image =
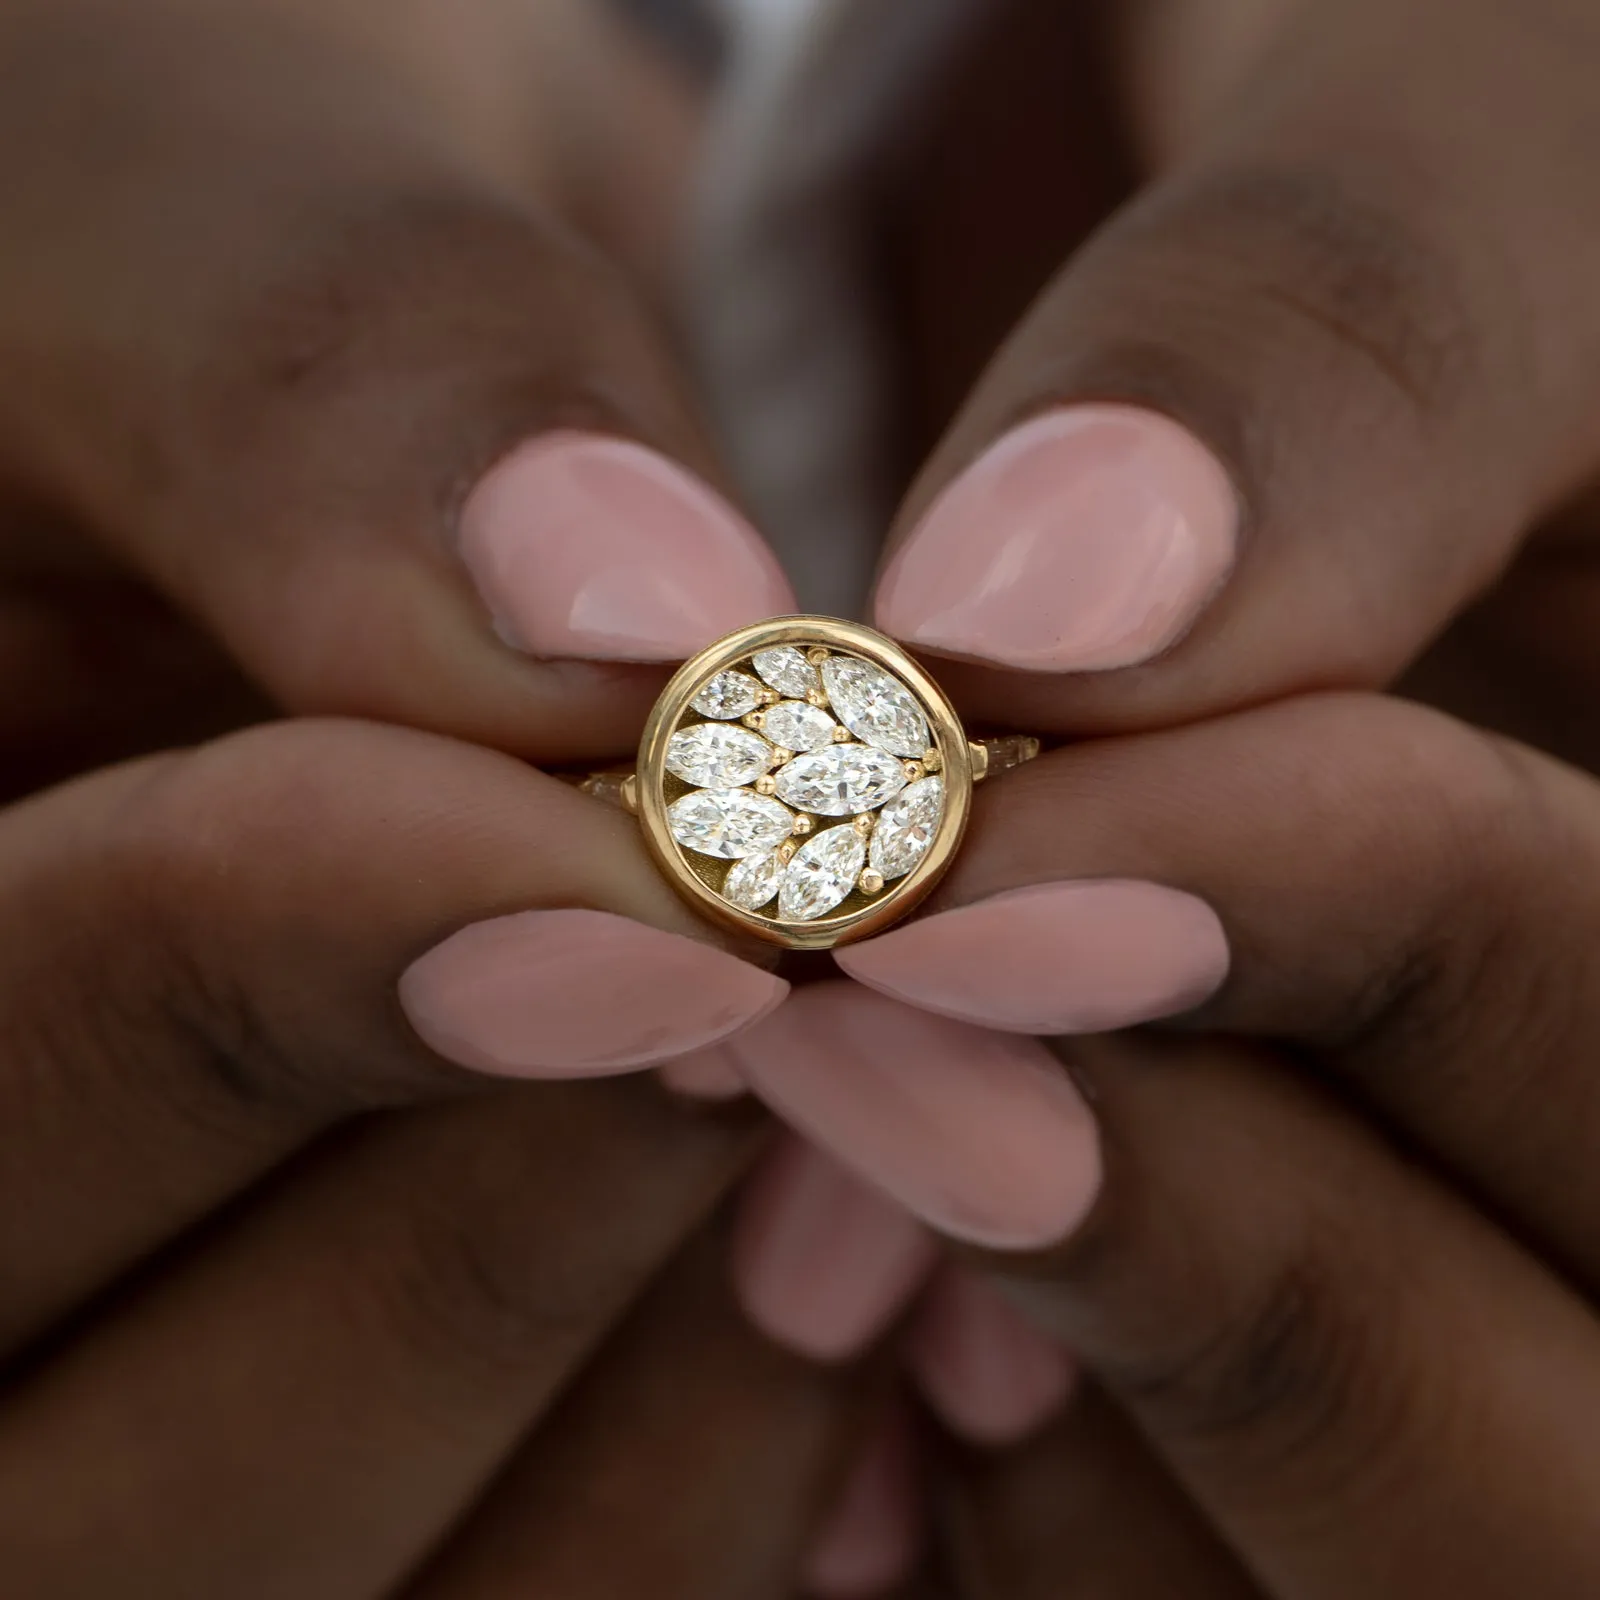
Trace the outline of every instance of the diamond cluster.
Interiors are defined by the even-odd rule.
[[[863,658],[826,649],[783,646],[757,652],[749,661],[710,676],[690,702],[702,720],[680,727],[669,739],[665,767],[689,789],[666,808],[671,835],[688,851],[731,862],[719,890],[733,906],[794,922],[812,921],[833,911],[858,891],[869,896],[914,870],[934,843],[944,811],[944,786],[926,715],[912,691],[891,673]]]

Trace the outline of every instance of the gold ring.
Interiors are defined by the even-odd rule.
[[[687,662],[669,682],[648,717],[634,774],[595,775],[583,787],[615,798],[639,817],[648,848],[672,884],[700,911],[724,924],[790,949],[825,949],[881,931],[916,907],[951,864],[965,831],[974,783],[1038,754],[1039,740],[1022,736],[971,742],[944,692],[899,645],[869,628],[828,617],[776,618],[729,634]]]

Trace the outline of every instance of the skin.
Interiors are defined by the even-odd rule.
[[[535,905],[587,905],[695,934],[623,821],[527,766],[607,757],[630,743],[659,673],[518,658],[498,646],[440,533],[462,488],[513,439],[575,420],[637,437],[719,481],[654,306],[652,197],[582,180],[552,154],[537,117],[640,99],[577,93],[583,70],[640,70],[577,9],[550,8],[570,58],[490,6],[311,7],[94,6],[14,6],[0,30],[0,202],[26,247],[0,260],[2,658],[14,684],[0,743],[10,794],[179,740],[210,743],[89,774],[0,813],[1,982],[0,1163],[1,1546],[7,1588],[26,1595],[328,1597],[779,1593],[873,1396],[782,1359],[740,1327],[694,1239],[761,1143],[754,1118],[684,1111],[646,1083],[485,1090],[425,1051],[396,1013],[393,982],[417,953],[469,921]],[[1058,398],[1127,398],[1173,412],[1225,456],[1248,512],[1247,552],[1214,606],[1165,658],[1124,672],[1020,681],[971,662],[947,668],[966,709],[1079,739],[993,789],[943,905],[1068,875],[1147,875],[1203,895],[1229,928],[1236,970],[1191,1038],[1072,1046],[1104,1131],[1108,1183],[1085,1234],[1049,1260],[991,1262],[1095,1375],[1076,1408],[1018,1456],[949,1459],[957,1587],[970,1596],[1090,1593],[1302,1600],[1594,1593],[1600,1378],[1588,1062],[1600,822],[1586,694],[1597,334],[1592,23],[1583,7],[1419,4],[1130,11],[1098,99],[1122,159],[1072,172],[1047,137],[1012,150],[979,69],[1065,59],[998,33],[946,95],[896,209],[917,431],[931,448],[892,537],[1006,424]],[[1410,672],[1436,701],[1571,761],[1370,692]],[[639,137],[602,121],[576,143],[591,178]],[[1006,184],[939,181],[961,137]],[[998,230],[976,265],[958,253],[980,199]],[[657,129],[688,126],[669,83],[655,76]],[[685,1437],[720,1441],[684,1484]],[[1107,1538],[1096,1496],[1141,1537]],[[1054,39],[1060,12],[1015,12]]]

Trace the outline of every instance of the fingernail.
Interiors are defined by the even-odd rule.
[[[467,926],[416,961],[401,977],[400,1003],[419,1036],[440,1055],[476,1071],[516,1078],[563,1078],[612,1073],[649,1065],[724,1040],[774,1010],[789,991],[785,981],[697,940],[661,931],[616,915],[591,910],[567,909],[522,912]]]
[[[620,438],[564,430],[531,440],[500,461],[473,491],[460,514],[459,541],[462,556],[504,639],[536,656],[646,662],[682,660],[738,626],[796,609],[793,594],[774,557],[755,531],[706,485],[658,452]]]
[[[1094,1121],[1068,1076],[1044,1046],[1035,1040],[983,1030],[929,1015],[848,983],[821,983],[799,988],[780,1013],[730,1046],[753,1089],[788,1122],[831,1152],[843,1165],[896,1200],[939,1232],[994,1248],[1027,1249],[1048,1245],[1070,1234],[1092,1205],[1101,1173]]]
[[[818,1361],[842,1361],[861,1353],[883,1333],[923,1281],[936,1258],[936,1245],[924,1227],[897,1203],[868,1186],[811,1143],[791,1135],[771,1153],[743,1192],[733,1242],[733,1274],[738,1299],[750,1320],[777,1343]]]
[[[1226,937],[1216,913],[1203,901],[1179,890],[1136,880],[1080,880],[1028,886],[903,925],[878,938],[834,952],[837,964],[856,981],[915,1006],[990,1028],[1044,1035],[1111,1031],[1189,1010],[1211,995],[1227,976],[1230,958]]]
[[[939,1272],[918,1310],[907,1337],[906,1356],[912,1373],[927,1404],[951,1431],[978,1445],[999,1446],[1017,1443],[1049,1421],[1068,1399],[1076,1377],[1076,1366],[1068,1352],[1035,1328],[990,1282],[969,1269],[949,1264]]]
[[[885,631],[933,650],[1040,672],[1107,670],[1147,661],[1180,638],[1230,570],[1235,554],[1238,508],[1231,482],[1214,456],[1185,428],[1157,413],[1126,405],[1094,404],[1060,408],[1021,425],[995,444],[945,491],[899,549],[879,584],[875,617]]]
[[[863,1445],[836,1501],[816,1536],[803,1564],[802,1591],[818,1600],[865,1600],[885,1593],[906,1579],[918,1562],[922,1533],[921,1504],[917,1492],[911,1424],[904,1407],[898,1403],[876,1423]]]
[[[658,1073],[668,1089],[686,1098],[710,1103],[723,1102],[740,1098],[749,1091],[731,1056],[723,1049],[713,1048],[694,1052],[662,1063]]]

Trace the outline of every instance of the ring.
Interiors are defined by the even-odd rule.
[[[729,634],[687,662],[669,682],[648,717],[634,774],[595,775],[582,787],[613,798],[639,817],[647,847],[670,881],[695,907],[715,920],[789,949],[825,949],[881,931],[910,912],[932,889],[954,859],[966,826],[974,783],[1039,754],[1039,740],[1022,736],[972,742],[940,687],[896,643],[863,625],[804,615],[770,620]]]

